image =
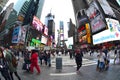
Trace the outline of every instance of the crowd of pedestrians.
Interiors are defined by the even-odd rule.
[[[51,55],[55,57],[57,54],[58,56],[60,51],[61,53],[61,54],[66,56],[67,55],[69,54],[70,59],[75,60],[77,66],[76,68],[76,72],[79,73],[80,71],[81,66],[82,68],[82,60],[83,62],[82,58],[85,56],[83,55],[89,52],[79,48],[67,50],[42,50],[32,49],[30,52],[28,49],[22,50],[24,51],[17,50],[10,46],[11,47],[6,46],[4,47],[0,47],[0,70],[1,74],[4,78],[6,80],[14,80],[14,75],[19,79],[17,80],[21,80],[21,76],[20,78],[18,71],[17,73],[17,66],[14,66],[13,60],[13,56],[16,57],[16,62],[18,63],[20,59],[20,57],[24,57],[23,58],[23,61],[24,59],[22,66],[22,70],[24,70],[31,73],[32,75],[34,72],[34,67],[37,71],[38,76],[41,72],[41,68],[39,67],[44,66],[51,67]],[[101,72],[102,71],[108,70],[109,68],[110,59],[111,51],[110,49],[107,49],[103,47],[103,48],[98,50],[97,53],[97,58],[98,60],[96,70]],[[114,64],[116,64],[116,61],[118,58],[120,62],[120,51],[118,47],[116,49],[115,47],[114,54]],[[91,50],[90,53],[90,57],[92,53],[93,56],[94,54],[94,50]],[[21,52],[21,56],[20,56],[20,52]]]

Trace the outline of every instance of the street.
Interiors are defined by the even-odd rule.
[[[20,60],[18,68],[18,72],[21,77],[22,80],[120,80],[120,75],[119,77],[120,73],[119,74],[120,70],[120,66],[119,68],[120,65],[119,64],[113,65],[113,63],[110,64],[110,67],[108,71],[106,71],[100,72],[96,71],[96,68],[97,60],[94,59],[92,60],[84,58],[83,59],[83,65],[80,70],[80,72],[78,75],[76,72],[76,65],[74,59],[69,59],[69,56],[63,56],[63,64],[62,68],[63,67],[61,72],[59,72],[56,70],[55,63],[55,58],[52,58],[52,66],[50,67],[48,67],[44,65],[41,66],[41,74],[39,75],[35,74],[37,73],[35,69],[34,74],[32,74],[28,72],[24,71],[20,68],[22,68],[23,59]],[[17,80],[15,76],[14,75],[15,80]]]

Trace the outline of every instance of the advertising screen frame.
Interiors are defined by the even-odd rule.
[[[87,15],[90,21],[91,29],[91,34],[93,35],[98,33],[106,29],[107,29],[105,18],[105,16],[103,12],[103,11],[99,5],[97,1],[92,1],[90,4],[89,8],[86,10]]]
[[[106,18],[107,26],[108,24],[108,29],[101,32],[92,36],[93,40],[93,43],[94,45],[99,44],[106,42],[118,40],[120,40],[120,25],[119,21],[114,19],[108,18]]]

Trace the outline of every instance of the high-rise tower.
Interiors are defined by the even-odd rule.
[[[9,0],[0,0],[0,13],[4,7],[8,1]]]

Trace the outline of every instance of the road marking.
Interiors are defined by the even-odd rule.
[[[65,76],[76,75],[76,72],[73,72],[69,73],[51,73],[50,76]]]

